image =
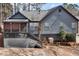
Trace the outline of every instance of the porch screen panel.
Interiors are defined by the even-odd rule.
[[[6,32],[10,32],[10,25],[11,27],[10,23],[5,23],[4,26],[4,31]]]
[[[19,32],[19,23],[12,23],[12,32]]]

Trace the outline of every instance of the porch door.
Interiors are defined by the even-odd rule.
[[[25,33],[26,33],[28,26],[27,28],[27,23],[21,23],[20,26],[20,32]]]

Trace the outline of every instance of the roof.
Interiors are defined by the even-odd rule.
[[[75,8],[71,9],[66,8],[66,10],[67,10],[72,14],[75,16],[79,16],[79,9],[73,9]]]
[[[13,15],[9,17],[7,19],[2,22],[11,22],[12,21],[12,22],[14,21],[15,22],[17,21],[17,22],[22,20],[24,21],[25,19],[28,19],[29,21],[32,21],[32,22],[39,22],[47,14],[48,11],[47,10],[41,10],[40,12],[35,10],[31,10],[31,11],[22,11],[22,12],[18,12]],[[20,17],[18,18],[18,17],[16,17],[18,14]],[[24,19],[24,20],[23,19]]]
[[[4,22],[28,22],[30,20],[20,12],[16,12],[15,14],[9,17],[5,20],[2,21]]]
[[[55,7],[49,10],[41,10],[40,12],[35,10],[27,11],[18,12],[13,15],[10,17],[8,19],[14,21],[12,20],[16,21],[14,20],[18,21],[15,19],[19,19],[17,20],[20,21],[23,19],[29,19],[27,20],[32,21],[34,22],[35,21],[36,22],[44,20],[44,19],[57,9],[60,8],[62,8],[64,10],[71,16],[76,20],[78,21],[79,19],[78,15],[77,17],[75,16],[62,6],[58,6],[56,7]],[[14,17],[17,15],[19,14],[21,17],[18,18]],[[5,20],[7,21],[9,20]],[[25,20],[23,20],[23,21],[24,21]]]
[[[32,11],[24,11],[20,12],[25,16],[27,17],[32,21],[39,21],[46,15],[48,11],[46,10],[41,10],[40,12],[35,10],[30,10]]]
[[[17,12],[13,15],[10,17],[8,18],[11,19],[29,19],[27,17],[22,14],[22,13],[18,11],[19,12]],[[19,17],[18,18],[18,16],[19,16]]]
[[[40,20],[42,21],[53,12],[57,9],[60,8],[62,8],[64,10],[71,16],[76,20],[79,21],[79,19],[75,16],[72,14],[62,6],[60,6],[62,5],[58,6],[49,10],[48,13]]]

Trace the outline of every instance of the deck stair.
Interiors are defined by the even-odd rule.
[[[37,41],[41,42],[41,40],[38,40],[40,39],[33,34],[31,33],[26,34],[29,35],[27,36]]]

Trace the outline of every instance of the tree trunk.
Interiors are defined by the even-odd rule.
[[[38,31],[38,35],[39,39],[41,42],[40,41],[41,45],[42,45],[41,33],[41,24],[39,22]]]

